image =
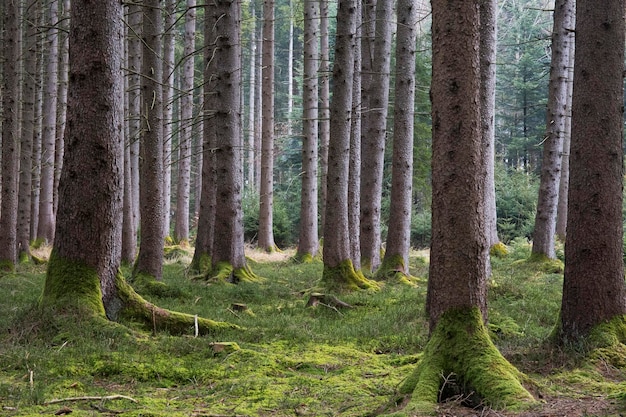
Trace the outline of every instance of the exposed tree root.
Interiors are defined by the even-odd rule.
[[[532,396],[522,385],[521,381],[527,380],[525,376],[507,361],[493,344],[483,323],[482,316],[477,308],[469,308],[464,310],[448,311],[442,315],[425,348],[423,356],[413,374],[408,378],[400,389],[401,396],[411,396],[405,408],[391,415],[400,416],[433,411],[437,403],[445,400],[451,395],[460,395],[474,403],[478,403],[495,408],[514,409],[528,408],[536,403]],[[401,403],[402,399],[396,399],[396,403]]]
[[[116,282],[117,291],[123,307],[120,312],[120,316],[130,319],[136,320],[141,322],[148,328],[154,331],[166,330],[173,334],[183,335],[182,334],[194,335],[196,326],[199,335],[209,334],[220,329],[238,329],[240,326],[225,322],[219,322],[204,318],[200,318],[194,315],[176,312],[161,308],[147,301],[134,291],[132,287],[125,281],[121,275],[118,275]]]
[[[331,291],[344,292],[354,291],[359,289],[374,290],[380,289],[380,284],[365,277],[361,271],[355,271],[351,260],[348,259],[341,262],[338,266],[334,267],[324,266],[322,281],[323,286]]]

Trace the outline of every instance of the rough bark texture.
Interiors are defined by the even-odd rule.
[[[560,341],[574,340],[588,335],[594,326],[626,313],[626,296],[624,288],[624,270],[622,254],[622,211],[623,161],[622,141],[624,45],[624,0],[613,0],[600,3],[588,0],[578,0],[576,8],[576,64],[574,70],[574,81],[570,162],[569,201],[565,256],[566,260],[559,334]]]
[[[216,140],[215,146],[216,190],[216,203],[213,250],[212,255],[213,268],[221,271],[223,264],[228,264],[234,272],[246,269],[246,260],[244,252],[244,237],[242,205],[243,171],[241,163],[242,142],[241,127],[241,108],[240,35],[241,13],[239,1],[219,0],[210,5],[206,11],[205,41],[214,45],[213,57],[207,64],[207,76],[215,81],[215,88],[205,104],[210,117],[207,122],[214,125]]]
[[[572,40],[569,34],[573,28],[571,24],[575,6],[575,2],[571,0],[557,0],[555,5],[551,47],[552,51],[547,111],[546,135],[544,139],[540,184],[533,236],[532,254],[556,259],[555,247],[557,211],[562,164],[563,139],[567,114],[569,59],[569,44]]]
[[[481,106],[481,123],[486,164],[485,207],[486,234],[489,248],[499,242],[497,230],[497,220],[494,170],[495,166],[495,113],[496,67],[497,9],[497,0],[488,0],[481,3],[480,8],[481,29],[480,48],[481,86],[480,100]]]
[[[44,48],[45,54],[44,89],[42,115],[42,143],[41,166],[41,186],[39,200],[39,217],[37,233],[37,237],[47,242],[52,242],[54,238],[55,221],[54,214],[54,179],[55,157],[55,136],[57,117],[58,60],[58,53],[59,47],[57,26],[58,22],[58,0],[51,0],[48,5],[46,43]]]
[[[333,97],[330,109],[330,135],[328,161],[327,194],[323,251],[324,267],[322,281],[327,287],[337,290],[350,290],[358,288],[367,288],[372,285],[354,270],[350,256],[350,237],[348,211],[348,188],[352,99],[352,84],[354,69],[354,56],[356,25],[356,0],[340,0],[338,7],[335,58],[333,72]]]
[[[372,272],[380,265],[381,239],[381,204],[387,122],[389,91],[392,30],[393,4],[392,0],[376,0],[376,30],[373,55],[372,72],[369,87],[368,107],[364,108],[362,150],[363,157],[361,179],[361,252],[363,268]]]
[[[189,217],[190,195],[191,163],[192,132],[193,120],[194,61],[196,21],[195,0],[187,0],[187,11],[185,17],[184,52],[185,59],[183,66],[182,88],[183,92],[181,99],[182,123],[179,149],[176,218],[174,232],[174,238],[176,242],[188,243],[189,237]]]
[[[318,254],[319,245],[318,226],[318,216],[317,179],[318,147],[318,76],[317,72],[319,60],[318,38],[319,34],[319,2],[314,0],[306,0],[304,4],[304,57],[303,108],[302,179],[299,237],[296,259],[303,260],[313,258]]]
[[[0,240],[0,270],[13,270],[17,261],[17,244],[18,174],[19,152],[18,130],[19,86],[18,82],[19,52],[19,41],[20,3],[16,1],[7,1],[5,5],[3,20],[4,27],[3,50],[4,61],[3,65],[2,118],[2,166],[1,175]]]
[[[250,0],[249,5],[250,10],[249,13],[251,17],[250,22],[250,50],[251,48],[249,63],[250,67],[249,78],[249,95],[248,132],[247,154],[248,170],[246,186],[254,190],[256,181],[255,164],[256,154],[255,149],[256,123],[255,125],[256,113],[256,96],[258,88],[256,75],[257,69],[256,67],[257,59],[256,55],[257,51],[257,41],[256,37],[257,31],[255,2]]]
[[[398,5],[397,39],[396,46],[396,72],[392,174],[391,196],[389,222],[385,254],[381,267],[378,272],[378,276],[387,276],[399,273],[405,276],[409,276],[409,259],[412,201],[413,150],[414,130],[415,61],[418,13],[418,7],[410,0],[399,0]]]
[[[486,264],[488,257],[488,248],[484,227],[484,176],[480,175],[484,170],[485,163],[481,147],[482,139],[479,100],[480,82],[478,1],[457,3],[454,8],[446,7],[445,0],[433,1],[433,57],[432,102],[433,136],[432,180],[433,184],[431,257],[427,303],[432,331],[442,313],[452,308],[478,307],[486,318]]]
[[[143,52],[141,88],[142,99],[141,120],[142,124],[140,146],[141,159],[140,164],[140,204],[141,218],[140,222],[141,238],[139,253],[133,271],[134,276],[141,274],[150,276],[157,280],[162,279],[163,251],[164,240],[163,213],[163,113],[162,88],[163,68],[159,52],[162,47],[162,40],[163,26],[160,0],[149,0],[144,3],[143,14]]]
[[[43,48],[43,38],[39,36],[36,43],[36,52],[37,56],[34,73],[38,75],[34,78],[36,95],[34,109],[35,113],[34,118],[35,122],[33,140],[33,157],[31,206],[31,220],[30,241],[35,240],[37,237],[39,218],[39,207],[40,193],[41,173],[42,133],[42,121],[43,95],[42,80],[43,76],[42,72],[43,66],[42,52]],[[36,2],[33,6],[35,11],[34,22],[40,26],[44,26],[43,15],[43,6],[40,2]]]
[[[263,5],[262,88],[262,129],[261,170],[260,199],[258,243],[259,248],[269,252],[275,250],[275,245],[273,233],[273,181],[274,159],[274,50],[274,27],[275,23],[274,0],[264,0]]]
[[[115,281],[120,263],[121,245],[121,222],[123,191],[122,185],[123,117],[121,104],[123,99],[122,54],[122,4],[113,0],[94,3],[77,1],[73,2],[70,35],[70,52],[72,57],[68,101],[65,162],[61,178],[57,230],[42,299],[43,306],[80,306],[86,303],[97,313],[104,313],[103,304],[108,315],[114,315],[118,306],[115,285]]]

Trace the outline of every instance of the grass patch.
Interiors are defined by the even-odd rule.
[[[309,294],[319,290],[323,267],[322,262],[294,263],[290,252],[266,256],[250,251],[248,261],[252,271],[266,279],[261,282],[227,283],[189,279],[186,272],[191,257],[180,251],[164,265],[163,283],[173,291],[141,294],[161,307],[239,325],[246,330],[220,329],[209,336],[150,334],[139,323],[125,322],[121,325],[40,314],[36,306],[43,289],[45,265],[19,265],[18,271],[0,276],[0,414],[9,416],[50,415],[67,406],[75,416],[114,415],[125,416],[376,416],[396,397],[399,388],[415,369],[429,338],[424,308],[429,256],[424,252],[413,252],[409,263],[411,275],[420,278],[416,287],[387,283],[378,291],[358,291],[337,295],[354,309],[336,309],[326,306],[306,307]],[[493,258],[493,278],[489,292],[491,338],[506,358],[532,379],[532,390],[548,403],[561,397],[582,401],[589,396],[605,399],[615,409],[626,410],[626,348],[594,353],[558,351],[545,343],[557,320],[563,276],[532,262],[522,262],[530,256],[530,245],[521,241],[510,245],[507,256]],[[215,348],[225,342],[237,343],[222,350]],[[62,398],[74,398],[63,403],[49,403]]]

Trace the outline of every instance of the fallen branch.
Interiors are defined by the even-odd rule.
[[[123,395],[111,395],[109,396],[92,396],[72,397],[59,399],[55,399],[45,402],[44,405],[48,405],[60,403],[65,402],[88,401],[92,401],[96,400],[103,401],[110,400],[125,399],[138,404],[138,401],[131,397]]]

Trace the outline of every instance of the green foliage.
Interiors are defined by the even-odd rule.
[[[535,175],[526,173],[522,170],[514,169],[507,169],[501,164],[496,164],[495,175],[497,223],[499,237],[502,242],[508,243],[515,238],[520,237],[531,238],[533,230],[536,211],[536,203],[538,191],[538,181]]]
[[[298,227],[300,208],[299,206],[300,202],[299,187],[293,186],[282,192],[275,192],[273,206],[273,230],[275,242],[278,247],[287,247],[296,245],[299,231]],[[242,203],[244,214],[244,237],[247,242],[255,242],[258,235],[259,219],[259,198],[251,192],[246,192]]]

